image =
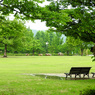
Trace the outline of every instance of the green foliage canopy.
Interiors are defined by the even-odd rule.
[[[45,0],[3,0],[0,2],[0,6],[1,14],[4,15],[14,12],[16,16],[21,18],[22,19],[29,19],[33,20],[37,19],[41,19],[41,21],[46,21],[46,25],[50,27],[52,30],[60,32],[66,35],[67,36],[72,36],[76,38],[78,37],[83,40],[88,42],[93,41],[91,42],[95,42],[95,23],[95,8],[94,10],[95,1],[93,0],[55,0],[46,0],[48,1],[52,2],[51,3],[45,7],[40,7],[38,3],[41,3]],[[71,6],[70,10],[69,8],[68,10],[68,6]]]
[[[40,6],[39,7],[38,3],[41,3],[45,0],[2,0],[0,3],[0,10],[2,14],[2,15],[6,15],[10,13],[14,13],[16,17],[18,17],[22,19],[29,19],[27,20],[31,19],[32,21],[39,18],[40,12],[39,14]]]
[[[47,26],[53,27],[51,29],[54,31],[60,32],[66,35],[67,36],[72,36],[76,38],[78,37],[82,40],[84,41],[91,42],[89,41],[95,42],[95,8],[94,10],[95,1],[93,0],[63,0],[65,1],[61,0],[56,0],[58,1],[52,0],[50,5],[47,5],[46,8],[48,8],[49,11],[58,13],[60,14],[62,12],[64,14],[68,14],[68,17],[70,17],[71,20],[68,21],[69,20],[65,20],[67,21],[66,23],[66,24],[61,23],[57,22],[58,20],[59,19],[55,19],[55,23],[53,24],[52,25],[52,20],[48,20],[47,22]],[[67,17],[61,17],[62,15],[59,17],[63,19],[63,18],[68,19],[67,18]],[[55,18],[58,16],[54,15]],[[50,23],[51,21],[51,24],[48,24],[48,22]],[[70,6],[70,9],[67,8]]]

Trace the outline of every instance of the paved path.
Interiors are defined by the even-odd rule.
[[[67,76],[63,73],[40,73],[36,74],[28,74],[26,75],[39,76],[45,76],[45,78],[50,77],[48,76],[54,77],[54,76],[58,77],[62,78],[61,77],[65,78]],[[92,78],[92,74],[89,74],[89,78],[92,79],[95,79],[95,77],[93,78]],[[82,77],[84,76],[82,75],[81,74],[81,79],[84,79]],[[88,79],[87,75],[86,77],[85,75],[85,79]],[[76,76],[72,75],[72,79],[73,78]],[[79,79],[78,75],[77,78]],[[68,78],[69,78],[69,77],[68,76]]]

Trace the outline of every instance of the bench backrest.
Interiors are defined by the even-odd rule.
[[[89,74],[89,72],[91,68],[92,67],[72,67],[69,73],[70,74]]]

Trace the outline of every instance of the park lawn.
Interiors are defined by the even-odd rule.
[[[65,80],[63,77],[63,80],[56,78],[50,78],[45,79],[44,77],[36,76],[31,76],[30,74],[48,73],[61,74],[66,72],[70,72],[69,71],[71,67],[80,66],[88,66],[92,67],[90,71],[91,72],[95,72],[95,62],[92,62],[91,57],[87,56],[9,56],[8,58],[4,58],[0,57],[0,95],[79,95],[80,91],[85,88],[88,87],[95,88],[94,83],[95,85],[95,79],[79,80]]]

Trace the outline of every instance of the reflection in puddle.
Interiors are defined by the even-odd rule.
[[[32,76],[36,76],[41,77],[47,79],[54,79],[63,80],[65,78],[61,76],[52,75],[44,74],[31,74]]]

